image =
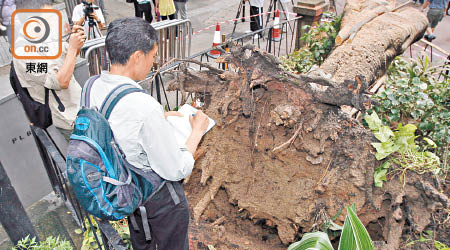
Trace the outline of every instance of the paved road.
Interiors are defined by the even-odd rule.
[[[229,20],[235,18],[239,7],[240,0],[189,0],[187,4],[188,12],[188,17],[191,21],[194,32],[198,31],[204,28],[215,25],[218,22]],[[134,16],[134,9],[133,4],[129,4],[122,0],[108,0],[106,3],[106,7],[108,14],[108,20],[110,21],[121,17]],[[211,27],[211,28],[193,37],[192,42],[192,55],[208,48],[212,45],[212,41],[214,33],[215,27]],[[236,29],[237,32],[242,33],[249,29],[249,21],[245,23],[239,22]],[[233,29],[233,23],[230,23],[221,25],[221,31],[225,34],[231,33]],[[284,6],[286,10],[293,10],[290,3]],[[264,11],[267,11],[269,7],[270,1],[266,1]],[[249,8],[247,3],[246,16],[249,16]]]

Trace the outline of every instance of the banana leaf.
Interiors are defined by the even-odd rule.
[[[288,247],[288,250],[333,250],[333,248],[327,234],[323,232],[316,232],[312,233],[305,233],[301,240],[292,244]]]
[[[374,246],[372,241],[366,229],[357,216],[355,210],[354,206],[353,209],[347,207],[347,215],[345,219],[344,226],[339,244],[339,250],[374,250]]]

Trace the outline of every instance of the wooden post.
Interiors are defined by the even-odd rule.
[[[309,29],[304,30],[301,28],[305,25],[312,26],[316,22],[318,23],[320,20],[324,11],[328,10],[328,4],[323,1],[325,0],[299,0],[296,6],[294,6],[294,11],[298,16],[302,16],[302,18],[298,19],[297,28],[297,33],[296,40],[295,49],[299,49],[304,46],[304,42],[300,40],[303,35],[309,31]]]
[[[2,225],[9,237],[15,246],[19,240],[29,235],[31,238],[36,237],[36,240],[40,240],[39,239],[27,214],[14,188],[11,184],[10,180],[3,166],[0,161],[0,221]]]

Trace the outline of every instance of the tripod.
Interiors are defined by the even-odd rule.
[[[89,40],[97,38],[97,35],[95,34],[100,34],[101,37],[101,34],[96,22],[92,17],[88,17],[87,15],[85,22],[88,22],[88,27],[87,40]]]
[[[239,20],[237,20],[240,16],[242,12],[242,16],[241,21],[244,22],[245,22],[245,9],[246,3],[245,5],[245,0],[241,0],[241,1],[238,8],[236,16],[236,20],[234,22],[233,32],[232,32],[231,36],[233,36],[235,32],[238,21]]]
[[[266,21],[266,26],[265,24],[266,28],[268,24],[272,14],[272,9],[275,14],[278,8],[277,6],[277,2],[281,0],[272,0],[271,1],[269,5],[268,14]],[[284,14],[285,19],[288,19],[286,14],[285,9],[282,3],[280,1],[280,6],[283,14]],[[272,19],[276,18],[274,14]],[[292,2],[293,4],[293,0],[291,0]]]
[[[288,20],[288,17],[284,6],[281,0],[271,0],[268,11],[268,15],[266,21],[265,27],[267,27],[270,19],[271,19],[272,11],[272,9],[274,13],[276,13],[277,9],[277,2],[280,1],[279,4],[281,8],[281,10],[284,15],[285,20]],[[293,30],[291,26],[290,22],[288,22],[289,29],[292,31]],[[295,6],[293,0],[291,0],[292,5]],[[274,14],[272,18],[273,19],[275,19],[275,14]]]

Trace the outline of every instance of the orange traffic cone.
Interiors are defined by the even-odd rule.
[[[221,41],[220,29],[220,25],[217,23],[212,46],[213,47],[220,45]],[[212,57],[213,58],[218,58],[220,55],[221,54],[220,51],[216,50],[210,50],[212,51],[208,52],[208,56]]]
[[[272,40],[277,42],[281,40],[281,32],[279,23],[280,21],[280,13],[278,9],[275,16],[275,17],[273,29],[272,36]]]

